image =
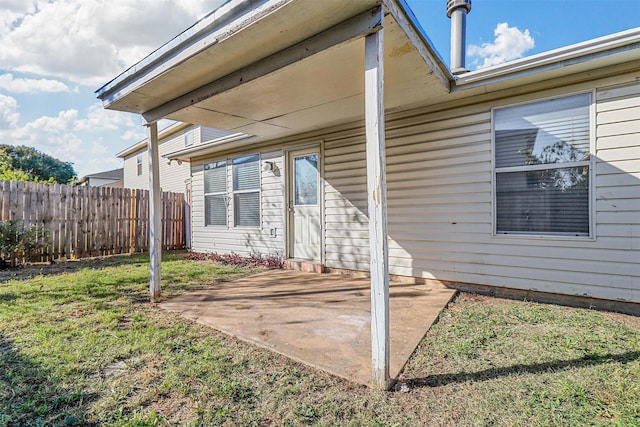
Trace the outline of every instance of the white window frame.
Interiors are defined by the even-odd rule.
[[[142,153],[140,153],[136,155],[136,168],[137,176],[142,176],[143,174],[143,164]]]
[[[185,147],[189,147],[193,145],[194,143],[195,137],[194,133],[195,133],[193,129],[190,129],[184,133],[184,145]]]
[[[595,90],[574,92],[534,99],[521,102],[503,105],[491,108],[491,153],[492,211],[492,238],[517,239],[576,240],[596,240],[595,227],[595,196],[596,192],[595,188],[596,134],[596,95]],[[496,168],[495,115],[495,111],[503,109],[573,96],[583,94],[590,94],[589,117],[589,161],[575,162]],[[577,236],[573,233],[562,234],[558,233],[526,233],[520,232],[498,233],[497,226],[497,173],[505,172],[517,172],[561,168],[582,167],[587,165],[589,169],[588,178],[588,187],[589,193],[588,198],[589,234]]]
[[[203,165],[203,200],[204,226],[213,228],[228,229],[229,227],[229,210],[228,212],[229,204],[229,179],[228,168],[230,163],[228,159],[220,159],[214,161],[208,162]],[[207,164],[208,165],[215,163],[220,163],[225,162],[224,166],[220,166],[220,168],[224,168],[225,184],[225,190],[216,192],[206,192],[205,177]],[[207,196],[222,196],[225,204],[225,225],[217,224],[207,224],[208,218],[206,214],[206,200]]]
[[[227,167],[231,168],[230,174],[232,179],[228,183],[228,188],[231,208],[233,229],[262,229],[262,178],[261,155],[260,153],[250,153],[248,154],[240,155],[233,158],[227,163]],[[233,162],[237,159],[252,156],[257,156],[258,170],[258,185],[257,189],[241,190],[234,190],[233,184],[234,182]],[[245,194],[247,193],[258,193],[258,225],[256,226],[237,225],[236,209],[235,204],[235,194]]]

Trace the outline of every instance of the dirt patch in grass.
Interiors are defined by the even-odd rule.
[[[150,413],[162,414],[162,417],[172,424],[189,424],[194,423],[197,419],[197,409],[196,404],[192,398],[176,393],[170,393],[163,396],[161,400],[152,402],[147,409]]]

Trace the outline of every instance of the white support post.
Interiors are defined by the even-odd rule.
[[[367,36],[365,40],[365,119],[369,228],[370,250],[371,298],[371,339],[373,380],[375,385],[386,390],[392,386],[389,374],[389,276],[388,259],[385,148],[384,76],[384,56],[383,29],[381,25],[380,30]],[[382,25],[385,11],[381,7],[379,19]]]
[[[154,302],[159,299],[161,290],[161,237],[162,232],[161,221],[162,210],[159,168],[159,151],[157,122],[147,123],[148,131],[148,143],[147,147],[148,159],[149,183],[149,235],[150,265],[150,291],[151,301]]]

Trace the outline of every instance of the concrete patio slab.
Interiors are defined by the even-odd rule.
[[[372,379],[370,337],[370,285],[368,279],[334,274],[322,274],[285,270],[265,272],[203,290],[182,295],[159,304],[162,308],[239,338],[282,354],[292,359],[358,383],[369,385]],[[390,288],[390,376],[396,379],[409,357],[441,311],[454,296],[455,291],[439,285],[418,285],[392,282]]]

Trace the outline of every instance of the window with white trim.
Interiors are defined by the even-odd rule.
[[[137,170],[137,176],[141,176],[142,174],[143,169],[142,162],[142,154],[137,154],[136,158]]]
[[[186,147],[193,145],[194,141],[194,132],[193,130],[189,130],[184,134],[184,138],[185,146]]]
[[[239,227],[260,227],[260,158],[259,154],[244,156],[232,159],[233,197],[234,226]]]
[[[204,185],[205,217],[205,226],[227,226],[227,207],[228,203],[227,186],[227,162],[224,160],[209,163],[204,166]]]
[[[559,236],[591,236],[590,204],[591,148],[591,93],[586,93],[521,105],[495,109],[493,113],[495,204],[495,233],[499,235],[513,234]]]

